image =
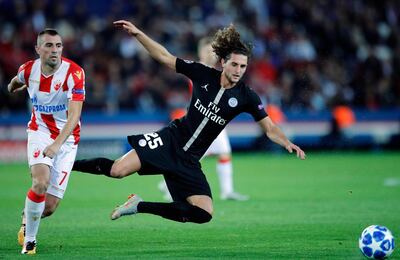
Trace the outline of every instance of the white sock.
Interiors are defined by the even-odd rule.
[[[25,239],[24,243],[31,241],[36,241],[36,236],[38,232],[41,217],[45,207],[45,194],[37,194],[30,189],[26,197],[25,206],[25,216],[26,220],[25,233]]]
[[[216,167],[217,172],[219,180],[221,194],[229,194],[233,192],[233,173],[232,164],[231,160],[219,160]]]

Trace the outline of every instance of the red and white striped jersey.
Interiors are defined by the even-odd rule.
[[[27,89],[32,103],[32,113],[30,122],[28,124],[28,131],[40,131],[49,134],[53,140],[57,137],[67,121],[68,111],[68,104],[69,100],[78,101],[84,101],[85,97],[85,75],[83,69],[75,63],[67,59],[63,58],[61,64],[57,71],[52,75],[46,76],[41,73],[41,63],[40,59],[27,62],[20,67],[17,76],[19,82],[27,85]],[[80,127],[81,123],[79,122],[73,131],[73,133],[68,137],[67,142],[74,142],[76,145],[80,139]]]

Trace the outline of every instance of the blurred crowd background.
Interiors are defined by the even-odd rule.
[[[52,1],[48,0],[0,0],[0,114],[5,114],[18,110],[25,111],[29,109],[27,94],[9,95],[6,90],[7,84],[16,73],[19,66],[28,60],[36,58],[34,47],[37,33],[47,27],[56,28],[64,39],[64,56],[76,62],[84,68],[86,73],[86,95],[85,110],[101,110],[112,114],[125,109],[148,112],[182,106],[189,100],[186,78],[160,66],[138,44],[135,39],[113,28],[112,21],[120,19],[128,19],[178,57],[196,60],[197,42],[201,37],[213,34],[217,29],[233,23],[237,27],[245,41],[253,43],[254,51],[245,79],[258,93],[266,103],[276,105],[287,111],[326,111],[339,104],[372,110],[396,107],[400,107],[400,1],[334,0],[307,1],[301,0],[274,1],[270,0],[188,0],[184,1],[162,0],[132,1],[113,0],[107,1],[85,0]]]

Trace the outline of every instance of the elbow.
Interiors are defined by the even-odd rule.
[[[159,60],[162,64],[172,69],[176,68],[175,67],[175,57],[167,51],[165,51],[161,56]]]

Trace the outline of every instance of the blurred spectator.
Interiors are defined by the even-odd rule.
[[[320,0],[312,1],[290,0],[286,1],[226,0],[222,1],[198,0],[182,1],[174,0],[124,1],[118,0],[104,1],[88,0],[78,1],[74,0],[56,1],[2,0],[0,6],[0,82],[3,87],[0,93],[0,113],[7,113],[11,110],[28,110],[26,95],[9,96],[4,87],[17,70],[17,65],[36,57],[34,49],[30,45],[37,32],[46,27],[56,27],[65,39],[65,56],[82,64],[87,74],[87,100],[85,109],[98,109],[112,113],[125,109],[149,111],[171,107],[187,99],[184,93],[185,79],[172,73],[167,72],[149,58],[135,41],[112,28],[112,21],[121,18],[132,20],[173,53],[184,53],[184,58],[195,59],[196,44],[201,37],[220,27],[233,22],[240,30],[243,37],[255,43],[253,62],[245,78],[268,104],[273,104],[285,110],[300,111],[306,109],[316,111],[332,109],[336,99],[341,99],[352,107],[374,109],[400,106],[400,1],[392,0],[382,1],[348,1],[344,0],[330,1]]]

